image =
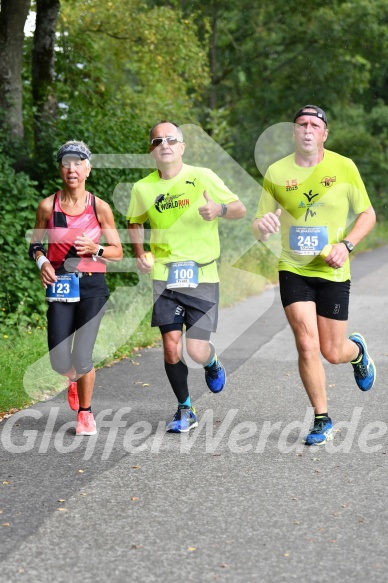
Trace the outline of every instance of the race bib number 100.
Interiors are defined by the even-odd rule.
[[[292,226],[290,229],[290,235],[289,242],[291,251],[299,255],[319,255],[321,251],[328,243],[328,232],[327,227],[315,226],[317,227],[312,227]]]
[[[176,262],[169,265],[169,273],[166,287],[169,289],[180,288],[184,287],[187,288],[196,288],[198,285],[198,264],[194,261],[184,261],[180,262]]]
[[[80,301],[80,289],[78,276],[74,273],[67,273],[69,274],[57,275],[57,282],[48,286],[46,290],[46,297],[47,301],[52,302],[56,301],[63,302],[76,302]]]

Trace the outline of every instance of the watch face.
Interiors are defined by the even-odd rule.
[[[104,251],[104,248],[103,247],[99,247],[99,249],[97,253],[98,256],[102,256]]]
[[[351,252],[353,250],[354,246],[350,241],[343,240],[342,242],[344,243],[349,252]]]

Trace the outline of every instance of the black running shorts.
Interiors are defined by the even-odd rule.
[[[172,330],[182,330],[184,324],[186,327],[186,336],[199,339],[209,339],[211,332],[216,332],[218,320],[219,283],[201,283],[195,288],[177,288],[177,290],[166,289],[166,281],[154,280],[153,285],[154,301],[151,326],[158,326],[163,334]]]
[[[284,308],[293,303],[311,301],[315,303],[317,315],[331,319],[344,321],[348,320],[348,315],[350,288],[350,279],[343,282],[334,282],[323,278],[302,276],[288,271],[279,271],[279,279],[281,300]]]

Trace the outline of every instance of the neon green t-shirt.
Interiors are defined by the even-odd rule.
[[[256,218],[260,218],[268,212],[275,212],[277,208],[282,208],[280,214],[282,250],[279,262],[279,271],[289,271],[302,275],[322,278],[334,281],[347,281],[350,277],[349,258],[342,268],[336,269],[329,266],[319,254],[325,245],[337,243],[346,238],[346,234],[356,216],[371,206],[366,189],[356,166],[352,160],[336,153],[325,149],[322,161],[313,167],[302,167],[296,164],[294,154],[287,156],[269,167],[264,180],[262,195],[258,207]]]
[[[226,204],[238,200],[238,196],[232,193],[218,176],[209,169],[191,166],[184,164],[178,175],[169,180],[162,180],[157,170],[133,185],[127,218],[130,223],[143,224],[148,218],[151,230],[150,243],[151,250],[155,257],[155,264],[151,274],[152,279],[167,280],[168,274],[167,263],[191,260],[203,265],[199,270],[199,283],[214,283],[219,281],[216,260],[220,253],[220,244],[218,230],[218,218],[211,221],[205,221],[198,212],[199,207],[207,204],[203,194],[206,189],[210,198],[219,204]]]

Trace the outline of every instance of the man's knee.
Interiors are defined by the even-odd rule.
[[[306,358],[314,358],[320,354],[320,348],[318,339],[314,338],[308,334],[303,334],[296,337],[296,345],[298,353],[301,357]]]
[[[321,351],[322,355],[325,359],[327,361],[331,364],[338,364],[342,363],[341,355],[341,351],[336,347],[323,347]]]
[[[209,356],[211,351],[210,346],[208,340],[198,339],[189,339],[186,343],[187,352],[191,359],[198,363],[202,363],[207,362]]]

